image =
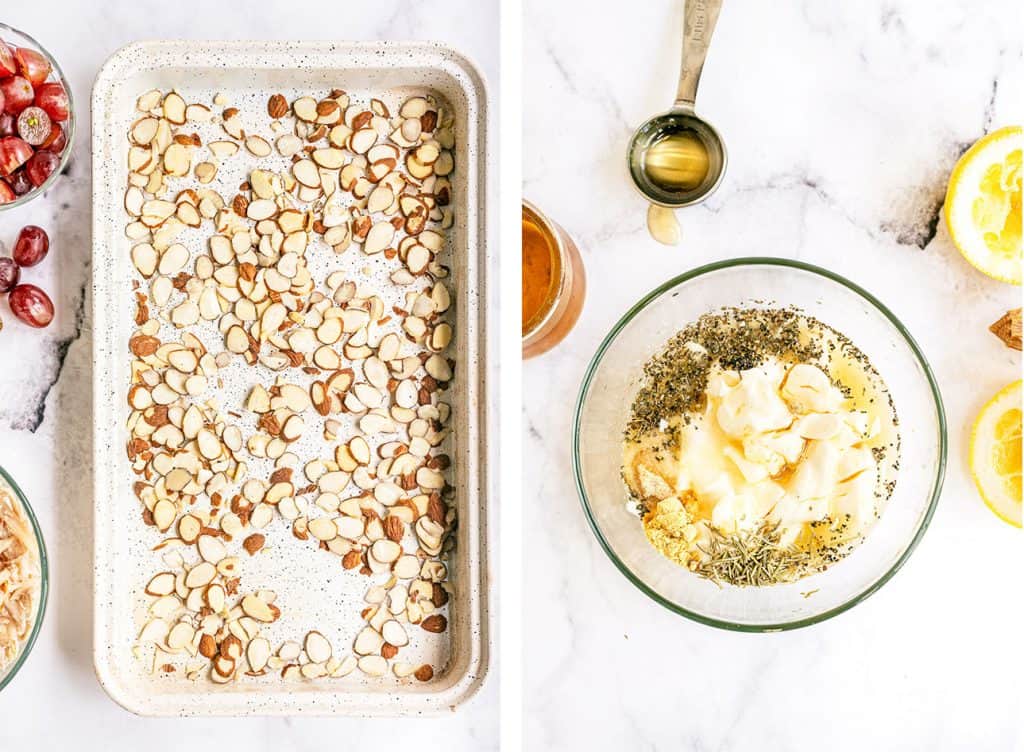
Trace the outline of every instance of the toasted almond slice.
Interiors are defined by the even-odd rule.
[[[158,259],[158,254],[151,244],[147,243],[141,243],[133,247],[131,251],[132,262],[141,275],[148,278],[152,276],[156,270]]]
[[[211,583],[217,574],[216,566],[208,561],[203,561],[188,571],[185,580],[185,584],[189,589],[203,587]]]
[[[365,655],[358,659],[358,668],[365,674],[369,676],[376,677],[383,676],[387,670],[387,661],[382,657],[378,655]]]
[[[257,135],[249,135],[245,141],[245,146],[248,151],[255,156],[260,157],[266,157],[270,155],[272,151],[270,143],[265,139]]]
[[[222,125],[223,130],[230,136],[235,139],[241,139],[245,136],[241,121],[236,110],[230,108],[225,111],[226,115],[223,120]]]
[[[246,657],[252,672],[256,674],[263,672],[267,665],[271,656],[271,647],[268,640],[262,637],[258,637],[250,641],[246,649]]]
[[[381,633],[383,638],[387,643],[397,647],[402,647],[408,644],[409,640],[407,632],[398,621],[392,619],[385,622],[382,626]]]
[[[354,642],[353,648],[356,653],[363,656],[374,654],[378,652],[382,646],[384,641],[380,633],[371,627],[367,626],[362,629],[357,635]]]
[[[180,519],[178,525],[178,535],[186,544],[193,544],[197,539],[202,528],[202,522],[195,515],[187,514]]]
[[[206,587],[204,594],[204,599],[208,607],[215,613],[219,613],[223,611],[226,603],[226,592],[223,586],[217,583],[212,583]]]
[[[414,244],[408,251],[406,258],[406,264],[410,272],[417,275],[426,271],[430,263],[431,259],[430,251],[424,246],[419,244]]]
[[[166,640],[166,644],[172,651],[180,651],[191,645],[195,635],[195,629],[185,622],[179,622],[171,628]]]
[[[191,166],[191,159],[189,153],[188,148],[178,143],[172,143],[164,153],[163,160],[163,166],[166,173],[172,176],[184,176],[188,174]]]
[[[163,572],[154,576],[145,587],[146,594],[153,596],[166,596],[175,592],[175,575],[170,572]]]
[[[233,325],[228,329],[225,339],[226,345],[229,351],[237,354],[246,353],[249,349],[249,339],[247,334],[241,326],[237,325]]]
[[[439,354],[435,353],[429,357],[424,364],[424,368],[430,376],[441,382],[447,382],[451,380],[453,375],[449,364],[446,358]]]
[[[345,159],[344,153],[341,149],[333,148],[318,149],[312,152],[311,157],[314,162],[321,167],[332,170],[340,169],[344,165]]]
[[[390,246],[394,238],[395,232],[395,227],[389,222],[384,221],[374,224],[367,235],[363,245],[363,252],[368,255],[372,255],[381,252]]]
[[[249,594],[242,599],[241,606],[244,613],[259,622],[266,623],[270,623],[276,620],[280,614],[276,607],[275,607],[253,594]]]
[[[313,97],[305,96],[294,101],[292,107],[295,114],[300,120],[308,122],[315,122],[318,116],[317,109],[317,102]]]
[[[239,151],[239,145],[232,141],[221,140],[208,143],[207,147],[216,159],[221,160],[231,157]]]
[[[304,644],[306,654],[310,661],[316,664],[324,663],[330,659],[332,654],[332,648],[330,643],[320,632],[312,631],[307,634]]]
[[[292,172],[296,180],[302,185],[313,188],[319,188],[321,184],[320,174],[315,163],[311,160],[307,159],[303,159],[295,163],[292,167]]]
[[[302,139],[293,134],[284,134],[277,139],[276,144],[277,149],[281,156],[290,157],[296,154],[302,149],[303,143]]]
[[[186,104],[180,95],[172,91],[163,99],[163,116],[171,123],[178,125],[183,125],[186,121]]]
[[[197,548],[202,559],[205,561],[215,565],[227,556],[227,550],[225,545],[219,537],[211,535],[201,535],[197,541]]]
[[[222,682],[228,680],[233,676],[236,668],[236,662],[227,656],[221,655],[216,655],[212,662],[212,669],[211,678],[216,682]]]
[[[172,525],[177,515],[177,511],[173,503],[165,499],[160,499],[154,506],[152,512],[154,523],[161,532],[166,532]]]
[[[400,108],[399,113],[403,118],[414,118],[418,120],[425,114],[429,107],[429,104],[425,98],[421,97],[413,97],[406,101]]]
[[[172,244],[161,255],[158,270],[161,275],[172,276],[182,269],[188,261],[189,257],[188,251],[183,245],[177,244]]]
[[[392,420],[388,417],[375,412],[371,412],[363,416],[359,421],[359,428],[365,434],[370,436],[395,432],[396,428]]]
[[[213,181],[217,173],[217,165],[211,162],[201,162],[194,167],[194,174],[201,184],[207,184]],[[198,222],[197,224],[189,226],[198,226]],[[194,210],[198,213],[198,209]]]
[[[305,428],[305,423],[299,415],[292,415],[284,423],[281,430],[281,436],[284,440],[289,442],[294,441],[300,438]]]
[[[157,133],[159,122],[157,118],[149,117],[144,117],[139,120],[132,126],[131,133],[131,137],[134,142],[142,146],[148,146],[153,140]]]
[[[383,538],[375,542],[371,548],[371,555],[380,562],[385,564],[389,564],[397,560],[402,555],[402,549],[401,545],[387,538]]]
[[[136,103],[136,107],[139,112],[149,113],[155,109],[160,103],[163,97],[163,93],[156,88],[145,93],[139,97]]]
[[[395,563],[393,570],[393,574],[400,579],[410,579],[417,576],[420,570],[420,564],[418,559],[412,554],[401,556]]]
[[[377,141],[378,135],[377,131],[373,127],[359,129],[354,131],[349,138],[349,149],[357,154],[366,154]]]
[[[277,212],[277,206],[274,201],[267,199],[256,199],[248,204],[246,211],[246,216],[255,221],[260,221],[274,216]]]
[[[318,480],[318,486],[321,492],[328,493],[341,493],[347,485],[349,481],[349,474],[339,471],[334,471],[323,474]]]
[[[441,152],[439,147],[435,142],[427,141],[420,146],[413,152],[415,159],[424,165],[433,165],[438,159]]]
[[[332,519],[325,517],[320,517],[310,521],[308,527],[310,533],[319,540],[324,541],[329,541],[337,537],[337,527]]]
[[[204,123],[212,121],[213,112],[210,108],[202,104],[194,103],[186,106],[186,119],[190,122]]]

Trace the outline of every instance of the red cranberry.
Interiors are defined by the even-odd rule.
[[[13,173],[33,156],[33,148],[23,140],[15,136],[0,138],[0,175],[9,175]]]
[[[28,48],[16,48],[14,54],[19,74],[28,79],[33,86],[37,87],[45,82],[52,69],[50,62],[43,54]]]
[[[7,178],[10,187],[17,196],[21,196],[31,191],[33,187],[24,168],[21,168]]]
[[[11,76],[0,81],[0,88],[5,98],[5,112],[16,115],[32,103],[34,96],[32,85],[28,80],[20,76]]]
[[[42,289],[30,284],[19,284],[9,294],[8,301],[12,311],[17,318],[30,326],[38,328],[46,327],[52,321],[54,313],[54,306],[48,295]]]
[[[57,82],[40,84],[35,90],[35,104],[45,110],[52,120],[57,121],[67,120],[69,115],[69,106],[68,97],[63,85]]]
[[[39,150],[28,161],[25,166],[25,170],[33,186],[37,188],[43,184],[56,169],[59,165],[60,159],[57,155],[52,152],[45,150]]]
[[[0,293],[8,293],[17,285],[20,278],[20,267],[13,259],[5,257],[0,257]]]
[[[33,225],[29,225],[22,228],[19,234],[12,253],[13,259],[22,267],[31,267],[41,262],[48,253],[50,243],[47,233],[40,227]]]

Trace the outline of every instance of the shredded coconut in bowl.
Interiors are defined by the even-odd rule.
[[[33,528],[18,499],[0,477],[0,679],[14,662],[33,627],[36,614],[40,588],[40,559]]]

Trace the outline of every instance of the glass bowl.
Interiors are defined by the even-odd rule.
[[[74,142],[76,122],[74,103],[70,85],[58,63],[50,53],[31,36],[0,21],[0,40],[13,47],[23,47],[32,49],[43,55],[50,63],[52,70],[46,82],[58,82],[63,86],[68,98],[68,119],[62,123],[65,130],[66,144],[57,166],[43,184],[7,203],[0,203],[0,212],[21,206],[46,192],[64,171],[70,158]]]
[[[11,665],[5,670],[0,670],[0,692],[10,683],[25,663],[35,644],[41,629],[45,614],[49,589],[49,571],[47,554],[41,528],[35,515],[24,494],[4,468],[0,467],[0,485],[6,484],[21,505],[34,531],[40,559],[40,587],[35,616],[31,631],[20,652]]]
[[[739,631],[762,632],[792,629],[817,623],[853,607],[885,584],[908,558],[929,524],[942,487],[947,449],[945,418],[939,389],[921,350],[896,316],[865,290],[829,271],[799,262],[772,258],[743,258],[706,265],[670,280],[643,298],[626,313],[601,343],[585,375],[574,414],[573,468],[578,491],[590,526],[613,563],[639,589],[669,610],[704,624]],[[627,509],[628,494],[620,475],[623,430],[646,363],[675,333],[704,314],[724,307],[765,304],[796,307],[844,334],[869,357],[890,391],[900,423],[900,465],[894,493],[864,539],[848,556],[824,571],[791,583],[762,587],[719,586],[662,557],[648,542],[638,517]]]

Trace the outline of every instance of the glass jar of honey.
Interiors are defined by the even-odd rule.
[[[526,359],[544,353],[559,343],[569,333],[580,315],[585,295],[585,275],[579,251],[570,237],[558,224],[548,218],[525,199],[522,204],[522,357]]]

